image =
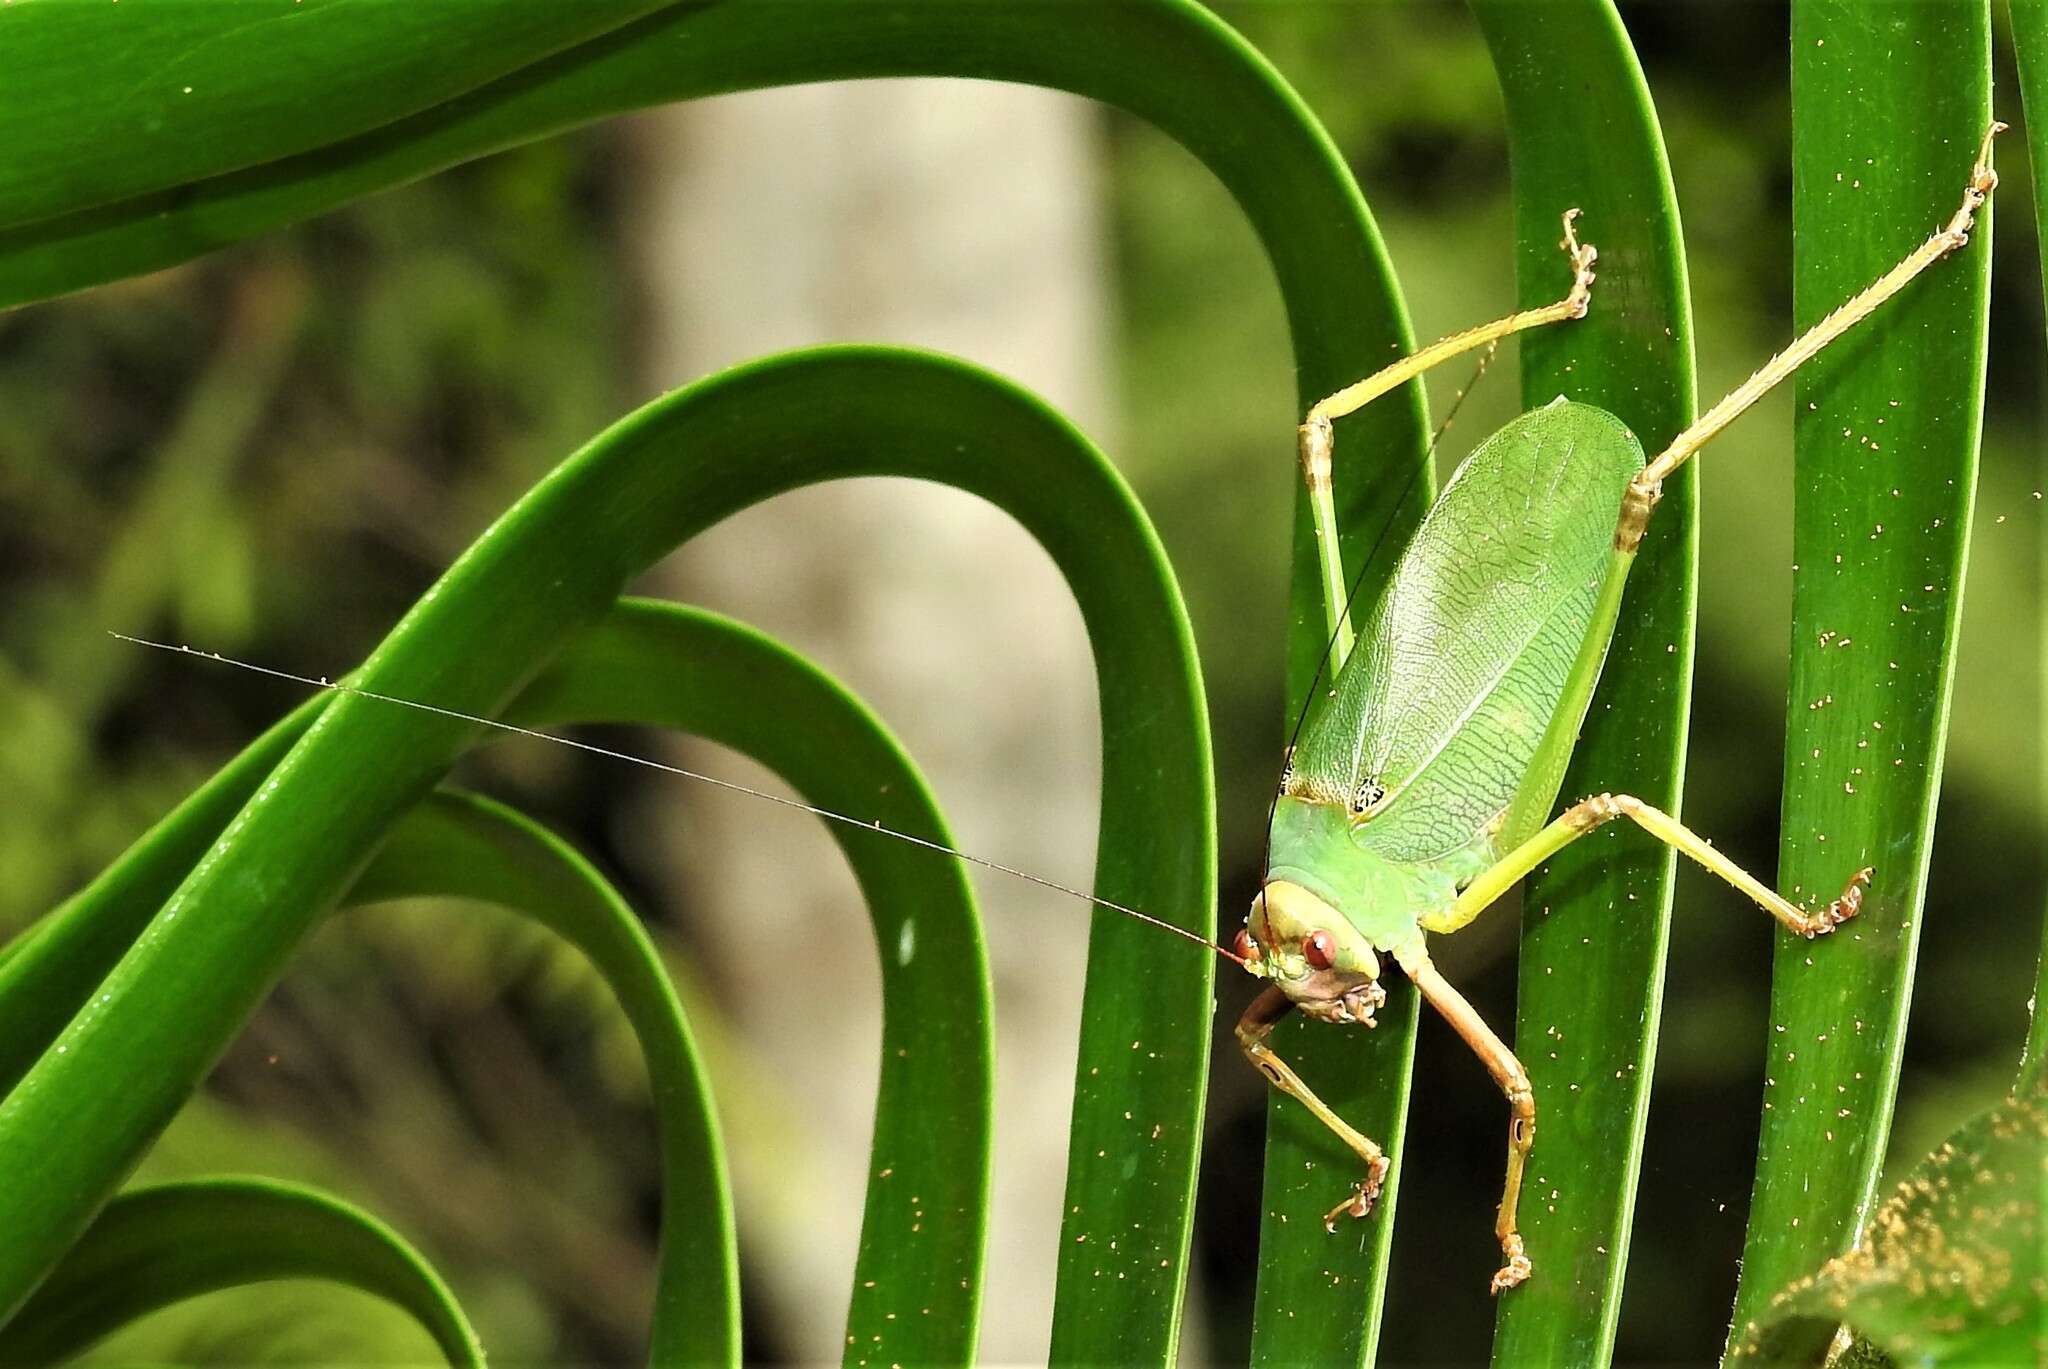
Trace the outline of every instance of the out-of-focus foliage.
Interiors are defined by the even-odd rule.
[[[2038,1083],[1965,1126],[1917,1165],[1889,1199],[1876,1208],[1856,1249],[1781,1290],[1733,1340],[1731,1363],[1768,1363],[1795,1355],[1798,1338],[1827,1337],[1840,1322],[1898,1365],[2039,1365],[2048,1354],[2048,1276],[2045,1272],[2041,1205],[2048,1192],[2048,1100]]]

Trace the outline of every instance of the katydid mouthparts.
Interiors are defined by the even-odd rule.
[[[1854,871],[1835,900],[1810,912],[1779,896],[1671,816],[1627,794],[1595,794],[1550,819],[1617,621],[1624,587],[1665,478],[1779,382],[1939,260],[1967,244],[1975,215],[1998,183],[1989,158],[1997,122],[1986,132],[1959,207],[1947,223],[1882,277],[1808,330],[1647,462],[1637,437],[1613,414],[1563,397],[1519,417],[1477,447],[1446,483],[1406,546],[1361,632],[1353,633],[1331,484],[1333,423],[1447,360],[1531,328],[1583,318],[1590,308],[1597,251],[1576,236],[1577,209],[1562,216],[1572,283],[1561,300],[1444,338],[1312,406],[1297,436],[1320,552],[1331,683],[1289,746],[1269,826],[1267,862],[1245,926],[1229,949],[1135,908],[861,818],[646,757],[389,694],[114,631],[116,639],[549,741],[667,773],[910,843],[1135,918],[1205,947],[1269,982],[1235,1027],[1244,1053],[1272,1085],[1299,1101],[1364,1163],[1365,1175],[1324,1220],[1368,1216],[1389,1169],[1385,1152],[1329,1109],[1266,1043],[1276,1022],[1296,1008],[1313,1020],[1370,1027],[1386,995],[1378,982],[1381,956],[1390,956],[1486,1065],[1510,1104],[1508,1159],[1496,1230],[1504,1262],[1491,1281],[1496,1294],[1528,1279],[1533,1266],[1515,1220],[1525,1164],[1535,1138],[1536,1103],[1526,1072],[1512,1051],[1430,961],[1426,935],[1460,930],[1554,853],[1603,824],[1623,816],[1727,881],[1794,933],[1816,938],[1857,914],[1872,869]]]

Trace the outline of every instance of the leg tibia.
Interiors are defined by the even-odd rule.
[[[1497,1294],[1526,1280],[1533,1270],[1517,1225],[1518,1204],[1527,1157],[1533,1147],[1536,1118],[1534,1094],[1526,1071],[1511,1049],[1493,1032],[1466,999],[1436,969],[1427,956],[1418,954],[1401,962],[1420,992],[1477,1054],[1509,1102],[1511,1113],[1503,1194],[1497,1213],[1496,1232],[1503,1254],[1503,1265],[1492,1278],[1491,1289]]]
[[[1990,164],[1991,142],[2007,126],[1995,122],[1985,135],[1960,205],[1947,224],[1901,261],[1893,269],[1806,332],[1688,428],[1638,476],[1633,487],[1653,501],[1663,479],[1761,397],[1834,340],[1868,316],[1929,266],[1967,243],[1975,214],[1998,183]]]
[[[1366,1217],[1383,1186],[1389,1165],[1382,1148],[1337,1116],[1265,1042],[1275,1024],[1293,1007],[1279,987],[1270,985],[1245,1012],[1236,1027],[1236,1035],[1247,1058],[1274,1087],[1303,1104],[1324,1126],[1338,1136],[1366,1165],[1366,1175],[1356,1186],[1352,1195],[1326,1215],[1326,1227],[1334,1231],[1337,1216]]]

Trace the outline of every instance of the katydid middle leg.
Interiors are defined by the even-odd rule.
[[[1580,244],[1573,225],[1580,211],[1574,209],[1564,212],[1562,248],[1567,254],[1575,275],[1566,296],[1552,303],[1447,336],[1312,405],[1298,431],[1301,464],[1310,497],[1322,571],[1327,625],[1332,638],[1332,673],[1341,668],[1353,644],[1353,632],[1344,614],[1347,591],[1337,533],[1332,481],[1333,421],[1350,414],[1437,365],[1530,328],[1585,317],[1589,304],[1597,251],[1591,243]]]
[[[1448,912],[1421,920],[1426,931],[1447,932],[1463,927],[1537,866],[1564,847],[1615,818],[1626,817],[1728,882],[1794,933],[1813,939],[1856,915],[1872,871],[1868,866],[1852,875],[1841,895],[1817,912],[1801,909],[1756,879],[1675,818],[1631,795],[1602,793],[1575,804],[1468,884]]]
[[[1504,1263],[1491,1280],[1491,1291],[1497,1294],[1526,1281],[1533,1269],[1517,1224],[1518,1204],[1527,1157],[1533,1146],[1536,1118],[1534,1094],[1527,1072],[1511,1049],[1491,1030],[1465,997],[1443,977],[1419,944],[1399,961],[1417,989],[1481,1059],[1508,1101],[1511,1109],[1507,1160],[1502,1199],[1497,1210],[1496,1231]]]

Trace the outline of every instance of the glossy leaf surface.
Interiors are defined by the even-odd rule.
[[[1536,1274],[1499,1302],[1495,1364],[1602,1363],[1612,1354],[1657,1038],[1675,856],[1629,824],[1617,824],[1560,852],[1525,883],[1514,1044],[1532,1080],[1538,1107],[1537,1140],[1519,1216]],[[1518,250],[1519,297],[1525,307],[1557,298],[1568,281],[1558,246],[1562,211],[1579,208],[1578,231],[1601,250],[1593,301],[1586,319],[1525,336],[1522,351],[1522,403],[1532,408],[1560,394],[1614,412],[1653,456],[1690,422],[1695,404],[1691,316],[1677,205],[1654,107],[1622,22],[1608,0],[1538,4],[1475,2],[1506,95]],[[1602,791],[1628,792],[1669,811],[1678,811],[1692,674],[1697,523],[1691,469],[1670,480],[1630,577],[1606,664],[1560,797],[1565,803]]]
[[[1757,1320],[1774,1292],[1850,1247],[1870,1210],[1889,1128],[1909,1005],[1946,727],[1981,425],[1986,346],[1989,215],[1981,215],[1971,246],[1936,267],[1796,376],[1793,645],[1779,880],[1787,896],[1808,904],[1833,898],[1856,869],[1876,870],[1859,919],[1816,946],[1780,939],[1775,952],[1761,1141],[1734,1326]],[[1796,323],[1807,327],[1911,251],[1955,212],[1989,117],[1989,17],[1985,4],[1871,6],[1837,0],[1802,0],[1793,8],[1794,299]],[[1817,1357],[1828,1337],[1817,1329],[1787,1356]]]
[[[315,1190],[261,1179],[219,1178],[145,1187],[125,1193],[110,1203],[25,1307],[0,1330],[0,1364],[28,1366],[60,1363],[140,1317],[167,1305],[218,1290],[275,1279],[318,1278],[356,1287],[406,1308],[435,1340],[451,1367],[482,1369],[484,1352],[446,1285],[415,1249],[376,1218]]]

